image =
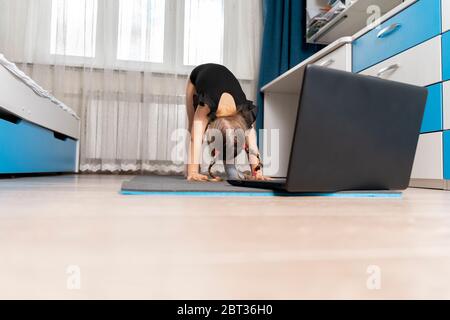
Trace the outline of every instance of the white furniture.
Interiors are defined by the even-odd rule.
[[[448,187],[448,181],[450,177],[448,139],[449,134],[445,132],[445,118],[448,113],[448,100],[445,96],[448,90],[448,85],[444,80],[449,80],[450,76],[448,70],[450,47],[447,23],[449,0],[419,0],[405,3],[402,10],[387,19],[383,20],[380,26],[376,28],[367,28],[354,36],[353,47],[353,71],[396,81],[427,87],[429,94],[415,161],[412,174],[411,186],[443,189]]]
[[[385,14],[402,3],[402,0],[345,0],[349,7],[333,19],[307,40],[310,43],[329,44],[344,36],[353,35],[364,27],[375,18]],[[314,15],[320,12],[320,8],[323,8],[328,2],[328,0],[307,0],[307,10],[310,15]]]
[[[270,133],[279,133],[270,139],[267,139],[264,144],[265,163],[264,174],[277,177],[286,177],[287,171],[299,98],[299,89],[301,85],[305,68],[309,64],[315,64],[346,71],[351,71],[351,47],[352,37],[347,37],[339,39],[311,57],[266,85],[261,89],[264,94],[264,127]],[[278,143],[273,143],[274,138]],[[270,162],[266,159],[270,157]]]
[[[351,47],[349,43],[345,44],[341,41],[341,46],[336,49],[314,63],[316,65],[324,67],[328,67],[334,69],[347,71],[351,71],[352,62],[351,59]],[[345,39],[344,40],[345,43]]]
[[[303,68],[310,63],[320,63],[325,66],[334,66],[340,69],[406,83],[427,87],[429,94],[412,175],[411,186],[443,189],[450,187],[450,39],[450,0],[406,0],[375,21],[352,36],[336,41],[315,55],[262,88],[265,98],[265,112],[264,123],[266,129],[280,129],[280,165],[277,171],[269,166],[267,173],[285,177],[289,156],[293,125],[297,108],[299,87]]]
[[[0,88],[0,106],[23,119],[54,131],[61,133],[78,140],[80,135],[79,120],[68,112],[59,107],[53,102],[46,98],[40,97],[33,92],[26,84],[0,65],[0,82],[2,85]]]
[[[444,130],[450,130],[450,81],[446,81],[443,86],[444,104],[443,116],[444,120],[443,119]]]
[[[73,111],[40,87],[3,57],[0,66],[0,174],[22,174],[60,172],[76,172],[78,168],[78,161],[80,130],[80,120]]]
[[[443,18],[442,25],[442,31],[445,32],[450,30],[450,1],[448,0],[442,0],[442,20]]]
[[[438,36],[419,45],[411,49],[401,53],[359,73],[369,75],[395,81],[407,83],[419,86],[428,86],[440,82],[442,77],[441,64],[441,37]]]
[[[416,186],[431,188],[445,188],[445,183],[443,179],[443,133],[441,132],[422,134],[419,139],[419,144],[413,169],[412,177],[420,177],[418,181],[413,180],[412,184]]]

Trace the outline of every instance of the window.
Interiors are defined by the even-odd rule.
[[[164,38],[165,16],[165,0],[120,0],[119,11],[118,38],[117,59],[122,60],[160,63],[164,63]]]
[[[162,72],[187,71],[192,66],[207,62],[223,63],[224,23],[224,0],[60,0],[51,0],[51,4],[50,55],[64,56],[64,63],[83,64],[83,58],[91,58],[90,64],[100,67],[133,69],[142,70],[143,63],[154,64],[155,69]]]
[[[184,65],[196,65],[207,62],[211,62],[222,63],[223,59],[223,44],[224,22],[224,7],[223,0],[185,0],[184,27],[184,54],[183,61]]]
[[[52,0],[52,7],[51,32],[50,54],[54,54],[83,57],[95,57],[97,15],[98,5],[97,0],[79,0],[75,1],[59,0]]]

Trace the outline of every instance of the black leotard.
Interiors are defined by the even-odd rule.
[[[256,106],[254,106],[252,101],[247,100],[246,96],[239,82],[232,72],[223,65],[209,63],[198,66],[191,72],[190,80],[195,87],[197,93],[194,97],[194,107],[208,105],[211,110],[209,116],[211,122],[216,118],[216,114],[219,104],[221,98],[224,93],[228,93],[233,97],[237,107],[238,112],[241,112],[249,127],[250,127],[256,119]]]

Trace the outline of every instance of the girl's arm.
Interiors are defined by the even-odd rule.
[[[188,120],[188,129],[191,134],[192,130],[192,127],[194,119],[194,116],[195,112],[193,102],[193,98],[196,93],[196,89],[195,87],[190,80],[189,78],[187,83],[186,90],[186,104]]]
[[[208,177],[199,173],[200,164],[200,160],[201,150],[203,139],[204,134],[208,125],[208,116],[210,112],[210,108],[207,106],[198,106],[193,118],[193,123],[191,133],[191,139],[189,153],[189,160],[187,172],[187,179],[191,181],[207,181]]]
[[[258,180],[271,180],[270,178],[266,177],[263,176],[262,171],[262,163],[260,163],[259,155],[259,151],[257,143],[257,139],[256,130],[252,127],[247,133],[247,142],[249,150],[249,160],[252,172],[252,178]]]

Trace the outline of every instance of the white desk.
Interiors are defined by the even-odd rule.
[[[263,160],[265,165],[264,172],[268,176],[282,177],[286,177],[290,153],[299,99],[299,92],[302,85],[303,76],[306,65],[311,64],[315,64],[346,71],[352,72],[352,42],[363,35],[376,28],[381,24],[407,8],[418,0],[405,0],[405,1],[354,35],[340,38],[298,65],[275,79],[263,87],[261,91],[264,95],[264,128],[267,129],[266,135],[262,140],[262,146]]]
[[[352,37],[345,37],[336,41],[266,85],[261,90],[264,94],[264,129],[267,129],[266,135],[263,140],[263,148],[264,174],[276,177],[286,177],[293,136],[295,123],[299,100],[300,90],[302,86],[303,76],[305,68],[308,64],[316,64],[351,72],[352,68],[351,47]]]
[[[306,65],[316,64],[347,71],[377,76],[385,67],[396,63],[402,67],[396,72],[383,74],[383,78],[429,87],[442,86],[441,98],[428,99],[426,119],[436,120],[438,116],[442,116],[442,128],[434,128],[438,121],[433,121],[433,128],[426,128],[422,130],[413,171],[411,186],[450,189],[450,109],[450,83],[448,73],[442,72],[449,56],[445,54],[450,46],[449,36],[450,22],[449,6],[450,0],[440,0],[440,12],[436,13],[437,0],[406,0],[377,20],[350,37],[345,37],[335,41],[322,50],[274,80],[262,88],[265,103],[264,126],[269,137],[264,137],[262,147],[266,175],[283,177],[287,175],[287,171],[299,99],[299,94]],[[394,25],[398,18],[404,22],[399,32],[393,34],[398,38],[386,37],[384,41],[401,41],[408,39],[404,44],[405,48],[398,53],[382,51],[386,56],[358,68],[356,61],[361,62],[361,57],[371,56],[372,51],[381,51],[377,41],[366,42],[365,55],[361,55],[361,38],[367,39],[390,25]],[[429,14],[428,20],[424,17],[416,18],[418,24],[424,21],[436,22],[438,26],[429,23],[426,27],[432,29],[429,36],[420,32],[414,28],[408,29],[408,20],[411,16]],[[409,43],[411,31],[418,38],[417,43]],[[370,45],[374,46],[372,50],[367,50]],[[406,33],[408,37],[399,36]]]

